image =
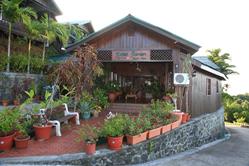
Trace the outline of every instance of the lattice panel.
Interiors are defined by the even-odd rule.
[[[112,51],[110,50],[98,50],[98,55],[97,56],[98,60],[103,61],[108,61],[112,60]]]
[[[151,50],[151,60],[159,60],[168,61],[172,61],[172,50]]]

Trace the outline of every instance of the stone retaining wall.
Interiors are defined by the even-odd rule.
[[[141,163],[172,155],[181,152],[198,147],[202,145],[224,137],[225,132],[224,123],[224,109],[220,108],[217,112],[212,113],[200,116],[200,117],[192,119],[191,121],[170,132],[157,137],[153,139],[148,140],[142,143],[131,146],[125,146],[119,152],[111,151],[107,149],[98,150],[95,155],[91,156],[87,156],[85,153],[71,154],[59,156],[53,156],[39,157],[0,159],[0,163],[8,163],[31,164],[57,164],[80,165],[123,165]]]
[[[5,99],[13,100],[12,89],[13,85],[17,82],[20,84],[18,85],[23,84],[24,79],[25,80],[30,80],[31,83],[33,80],[35,86],[37,86],[39,82],[42,78],[42,75],[34,74],[18,73],[14,73],[0,72],[0,100]],[[31,86],[31,84],[30,85],[27,86]]]

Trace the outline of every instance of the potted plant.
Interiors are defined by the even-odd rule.
[[[30,139],[30,137],[28,133],[30,129],[32,124],[32,120],[30,119],[22,119],[24,120],[20,122],[20,126],[19,133],[15,135],[14,139],[15,141],[15,147],[18,149],[23,149],[28,147],[28,143]]]
[[[131,119],[128,121],[127,122],[128,125],[127,126],[126,132],[127,144],[131,144],[131,145],[139,143],[146,140],[148,131],[146,130],[150,127],[147,126],[150,125],[149,121],[147,121],[147,119],[140,117],[139,117],[135,119]]]
[[[172,130],[179,127],[181,123],[182,119],[181,117],[183,117],[179,114],[172,114],[171,119],[172,124],[171,122],[172,128]]]
[[[84,152],[85,150],[86,154],[91,155],[95,153],[96,149],[96,142],[98,141],[100,130],[94,126],[86,125],[85,125],[78,131],[79,137],[79,141],[84,141]]]
[[[107,142],[109,149],[114,150],[120,150],[122,147],[124,132],[127,124],[126,122],[128,117],[127,116],[129,115],[122,115],[118,114],[118,115],[113,116],[110,118],[105,120],[102,130],[103,134],[107,137]]]
[[[15,132],[19,127],[19,123],[18,123],[20,116],[20,112],[16,108],[12,110],[10,109],[5,109],[1,111],[0,112],[0,142],[1,142],[0,146],[0,150],[9,150],[12,148],[13,144],[13,140],[15,133]]]
[[[83,91],[82,94],[82,98],[80,100],[80,108],[81,118],[84,119],[89,119],[91,114],[92,101],[92,97],[87,91]]]
[[[105,109],[106,109],[106,108],[108,105],[108,97],[106,96],[106,92],[102,89],[96,88],[93,92],[93,98],[92,103],[93,115],[94,117],[98,117],[100,112]]]
[[[99,117],[99,113],[101,112],[102,108],[100,106],[96,105],[93,107],[93,117],[96,117],[94,118]]]
[[[163,96],[163,99],[168,102],[171,103],[173,103],[173,98],[176,98],[177,96],[177,94],[171,91],[166,92],[166,95]]]
[[[9,103],[9,99],[6,97],[5,96],[2,100],[2,105],[6,107],[6,105],[7,107]]]
[[[118,83],[114,81],[109,81],[106,85],[106,90],[108,94],[108,98],[111,103],[114,103],[116,99],[120,93],[117,92],[120,92],[120,88]]]
[[[47,91],[46,90],[45,97],[45,101],[39,103],[33,104],[34,96],[35,94],[33,89],[28,92],[26,90],[25,92],[28,96],[28,97],[25,101],[20,107],[24,113],[25,111],[27,115],[28,114],[33,117],[34,124],[33,125],[34,130],[36,139],[39,141],[41,141],[49,139],[51,134],[52,128],[52,124],[48,123],[48,121],[45,114],[44,113],[40,113],[40,109],[48,108],[47,107],[49,102],[49,98],[51,95],[51,93]],[[27,109],[27,105],[31,106],[31,108],[29,109]]]
[[[14,83],[11,89],[12,89],[12,96],[14,97],[13,102],[13,103],[15,106],[19,106],[20,105],[20,101],[22,97],[23,86],[22,83],[17,81],[17,79],[15,79]]]

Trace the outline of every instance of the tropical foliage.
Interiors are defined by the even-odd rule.
[[[50,80],[52,81],[57,80],[59,85],[66,85],[70,89],[75,88],[75,97],[76,101],[79,101],[82,96],[82,92],[85,90],[90,91],[93,86],[93,82],[95,77],[102,74],[102,69],[98,60],[97,59],[96,49],[93,47],[88,45],[78,49],[75,55],[70,57],[70,58],[63,63],[59,64],[58,65],[54,67],[54,69],[49,76]]]
[[[229,122],[248,123],[249,123],[249,94],[240,95],[236,96],[232,96],[226,93],[223,93],[223,100],[225,111],[224,115],[225,121]]]
[[[12,1],[7,0],[3,0],[2,2],[3,8],[3,16],[5,20],[6,18],[9,24],[8,32],[9,30],[8,45],[8,58],[7,67],[7,71],[9,71],[10,65],[9,66],[10,52],[11,37],[12,31],[12,24],[15,23],[19,22],[24,24],[25,25],[29,24],[30,20],[31,22],[31,17],[35,17],[36,19],[36,14],[32,8],[28,7],[23,8],[21,7],[20,6],[23,1],[24,0],[10,0]]]
[[[221,49],[217,48],[219,49],[214,49],[206,51],[210,54],[208,56],[210,60],[211,60],[216,64],[219,66],[220,70],[220,72],[222,72],[226,77],[231,74],[237,74],[239,73],[234,70],[235,66],[231,64],[230,65],[231,58],[229,53],[227,53],[221,54]]]

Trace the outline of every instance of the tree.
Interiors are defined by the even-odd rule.
[[[8,30],[8,55],[7,72],[9,72],[10,68],[10,51],[11,43],[12,25],[13,23],[20,22],[24,24],[27,24],[29,21],[31,16],[32,17],[36,17],[36,13],[34,12],[32,8],[28,7],[23,8],[19,5],[24,1],[22,0],[4,0],[2,1],[3,11],[3,18],[6,19],[7,19],[9,25]]]
[[[69,37],[72,33],[76,38],[77,39],[81,39],[84,34],[81,29],[76,26],[69,24],[61,24],[50,18],[49,18],[47,14],[45,14],[41,19],[41,23],[43,28],[40,31],[41,34],[44,41],[43,52],[43,60],[44,62],[46,51],[46,46],[51,43],[55,41],[57,39],[61,42],[64,47],[68,44]]]
[[[220,68],[220,72],[224,74],[226,77],[227,79],[228,77],[228,75],[233,74],[240,74],[234,70],[232,70],[236,67],[235,65],[231,65],[228,61],[231,61],[230,55],[229,53],[225,53],[221,55],[221,49],[217,48],[219,49],[214,49],[206,51],[209,53],[208,58],[211,60]]]
[[[90,91],[92,87],[94,82],[93,82],[95,77],[100,75],[103,74],[102,68],[100,67],[100,63],[97,59],[97,52],[95,48],[89,45],[86,45],[81,47],[76,50],[76,54],[71,56],[70,58],[63,63],[60,64],[56,66],[54,66],[54,71],[53,71],[48,75],[51,81],[55,80],[60,85],[66,85],[71,91],[71,89],[75,89],[75,106],[82,96],[82,92],[85,91]]]
[[[31,57],[30,53],[31,55],[31,50],[32,40],[37,40],[41,39],[41,35],[39,30],[41,27],[41,25],[39,21],[35,20],[31,21],[31,20],[27,23],[26,24],[27,33],[28,41],[28,61],[27,72],[30,73],[30,65]]]

